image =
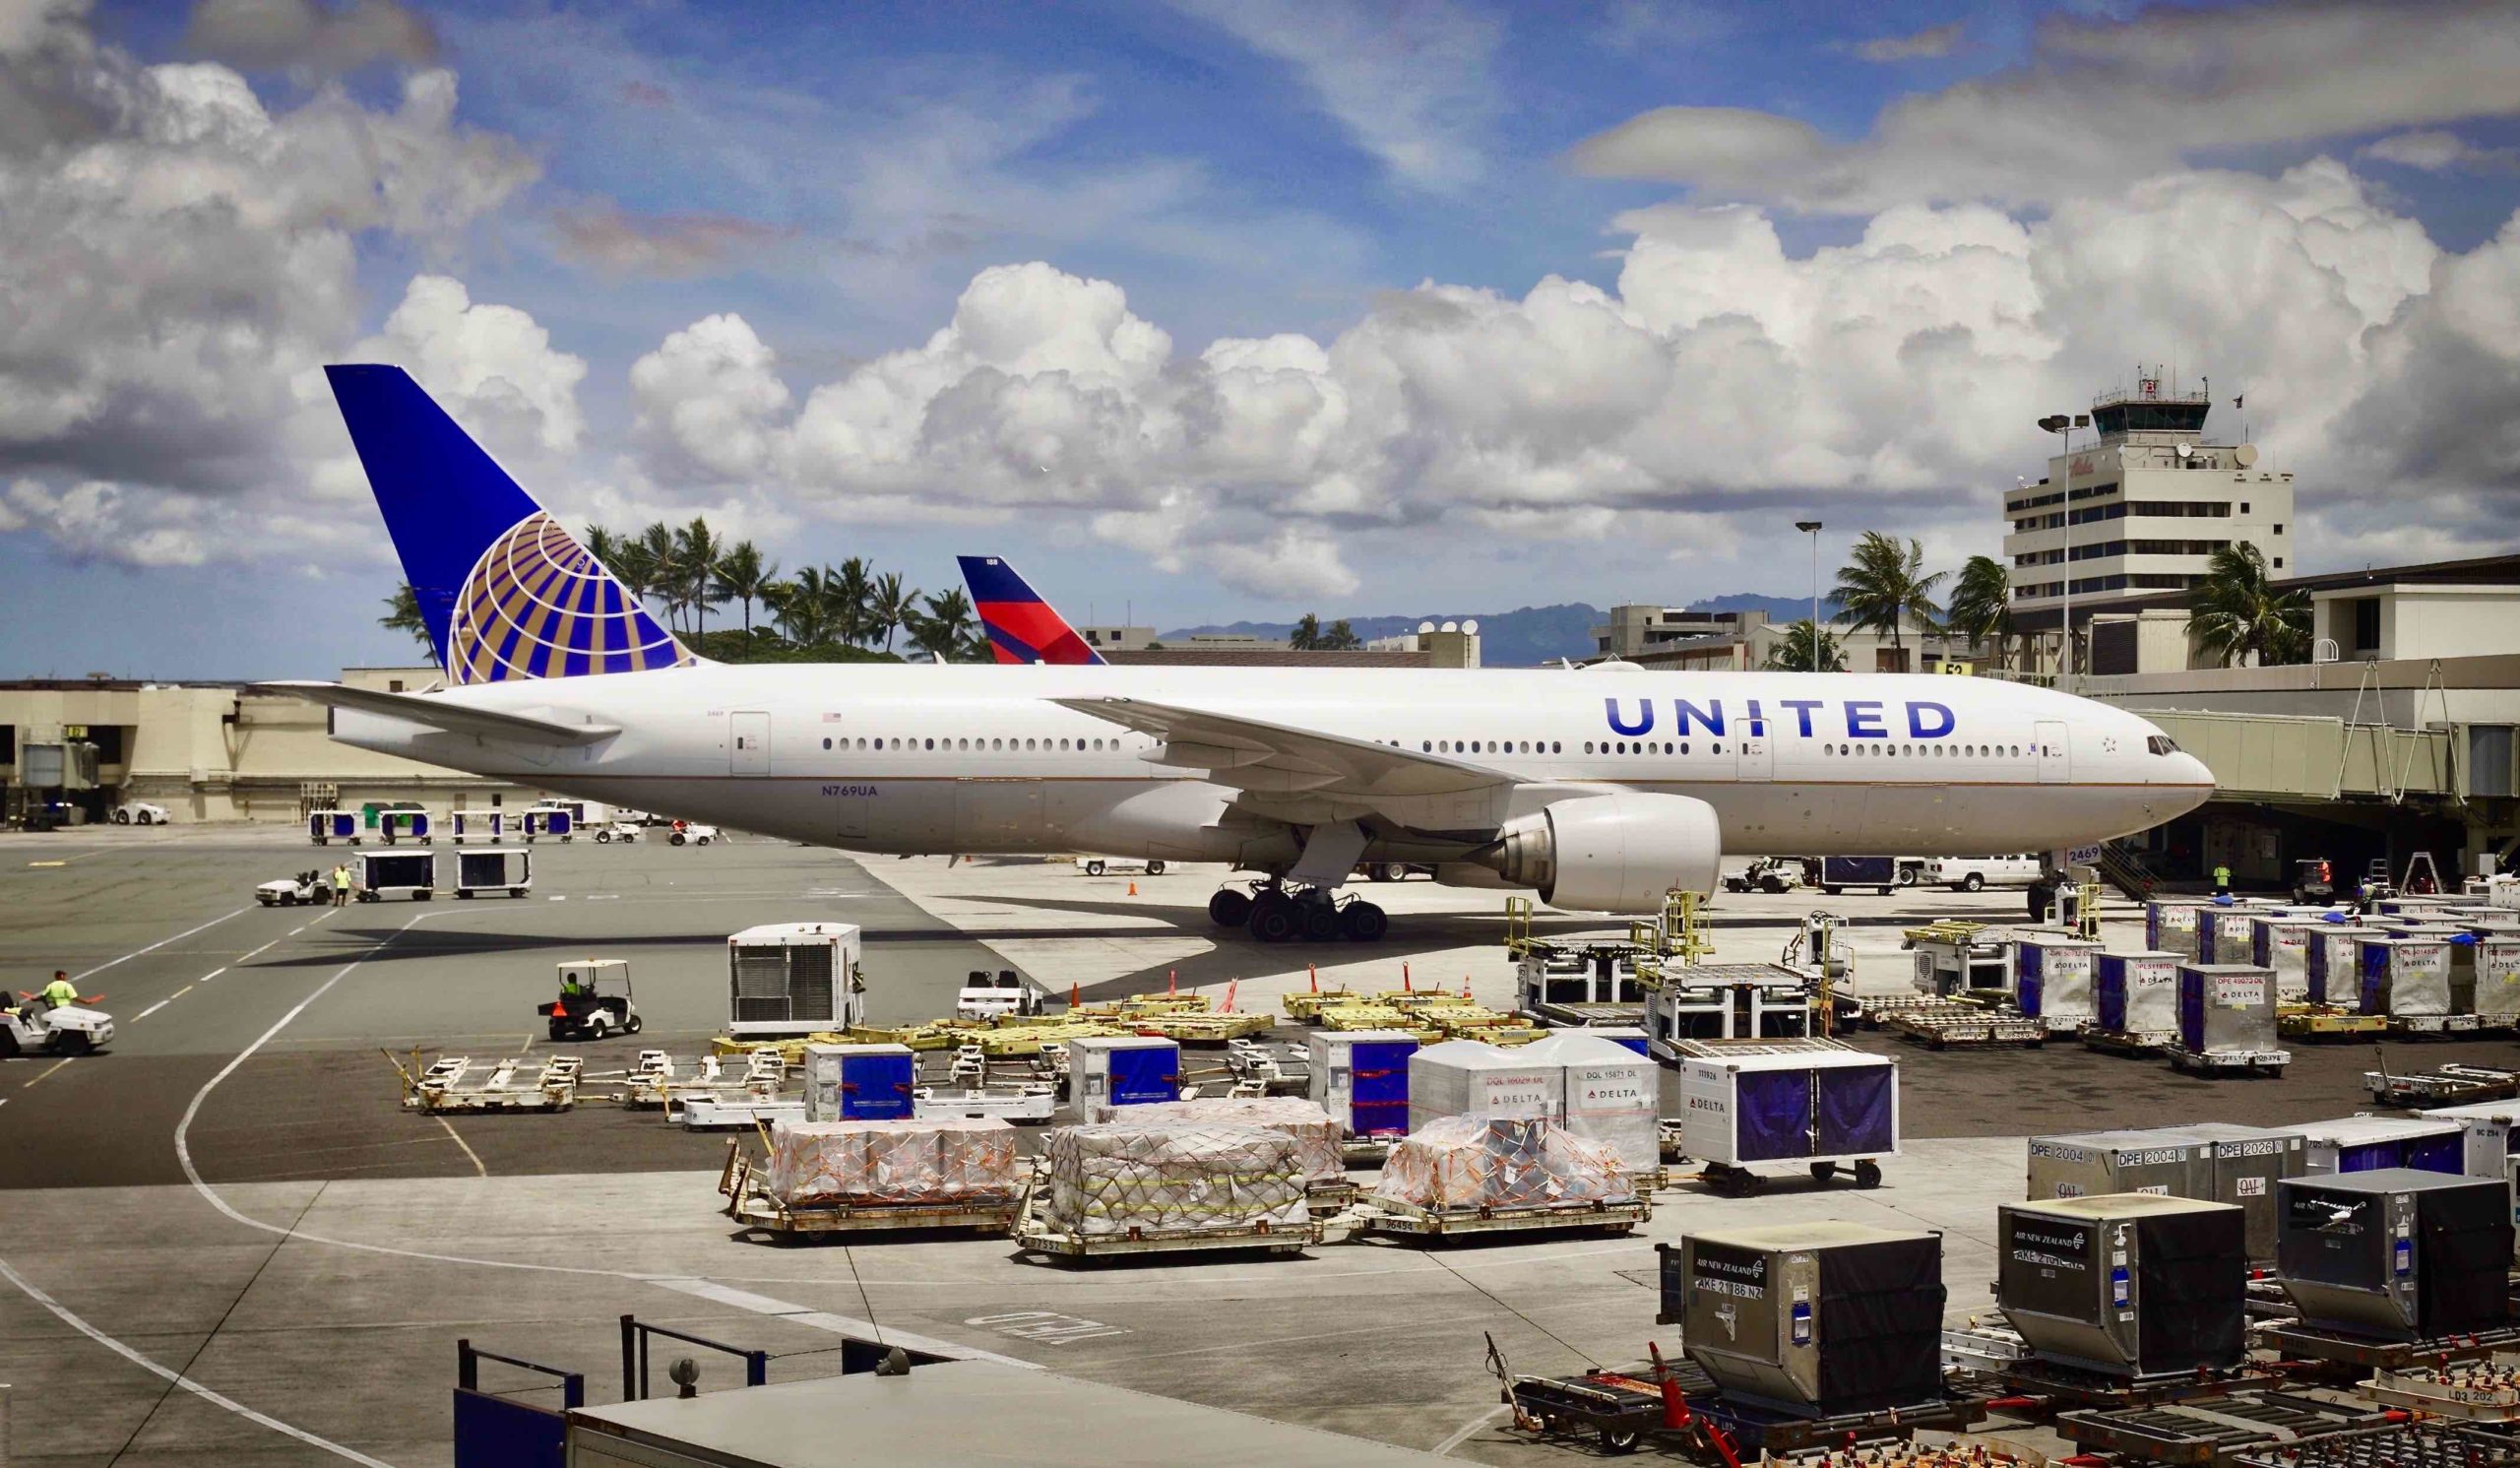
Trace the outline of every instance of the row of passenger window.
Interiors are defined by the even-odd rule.
[[[821,745],[824,750],[847,749],[905,752],[948,751],[1051,752],[1098,752],[1122,748],[1118,738],[1060,738],[1055,740],[1044,738],[892,738],[881,737],[822,738]]]

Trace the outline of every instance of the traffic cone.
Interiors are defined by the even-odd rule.
[[[1177,970],[1167,970],[1167,997],[1177,996]]]
[[[1081,997],[1081,987],[1078,982],[1072,981],[1070,1000],[1069,999],[1071,1009],[1079,1008]]]
[[[1466,1003],[1472,999],[1470,977],[1466,972],[1461,989],[1461,997]]]
[[[1411,980],[1409,964],[1404,963],[1404,990],[1414,992],[1414,986]]]
[[[1139,895],[1136,883],[1133,880],[1128,883],[1126,894],[1127,896],[1134,897]]]
[[[1308,965],[1308,982],[1309,991],[1318,994],[1317,965]]]

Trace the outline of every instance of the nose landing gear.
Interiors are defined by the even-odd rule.
[[[1380,942],[1387,934],[1390,921],[1380,906],[1354,896],[1342,898],[1336,892],[1316,887],[1288,888],[1273,881],[1257,883],[1247,892],[1234,886],[1222,889],[1212,896],[1208,908],[1211,921],[1220,926],[1244,926],[1256,940],[1266,943],[1334,941]]]

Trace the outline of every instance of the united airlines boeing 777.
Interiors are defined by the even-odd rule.
[[[716,665],[694,657],[397,367],[328,367],[328,375],[447,674],[442,691],[397,695],[323,683],[274,684],[332,707],[334,737],[354,745],[565,793],[838,848],[878,853],[1084,852],[1232,863],[1262,880],[1216,893],[1210,915],[1268,938],[1382,935],[1381,910],[1338,893],[1358,862],[1431,862],[1447,883],[1531,890],[1555,907],[1613,913],[1654,912],[1670,889],[1711,890],[1723,854],[2052,852],[2148,828],[2195,807],[2212,794],[2211,774],[2139,716],[2052,691],[1989,678],[1791,673],[1054,666]]]

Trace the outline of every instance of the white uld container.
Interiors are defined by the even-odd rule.
[[[2464,1172],[2465,1122],[2428,1114],[2421,1117],[2385,1117],[2362,1115],[2309,1123],[2300,1127],[2304,1141],[2304,1174],[2314,1176],[2401,1167],[2446,1172]]]
[[[2117,952],[2104,950],[2094,960],[2095,1023],[2105,1031],[2138,1037],[2152,1044],[2165,1044],[2178,1035],[2178,993],[2177,969],[2181,956],[2165,950]]]
[[[1557,1030],[1519,1051],[1522,1059],[1561,1066],[1562,1088],[1560,1117],[1567,1131],[1612,1145],[1632,1177],[1647,1174],[1660,1167],[1660,1065],[1617,1042],[1580,1029]]]
[[[2257,916],[2251,923],[2250,954],[2236,961],[2271,969],[2276,975],[2278,1003],[2296,1003],[2305,1001],[2308,995],[2308,946],[2319,930],[2329,925],[2321,919],[2288,916]]]
[[[2027,929],[2016,933],[2014,993],[2024,1015],[2039,1019],[2048,1032],[2074,1032],[2094,1019],[2094,960],[2102,946],[2097,941],[2063,933]]]
[[[2199,915],[2212,906],[2211,899],[2194,898],[2190,899],[2153,899],[2146,904],[2146,932],[2145,945],[2148,949],[2173,952],[2192,961],[2199,957]]]
[[[2358,944],[2361,1007],[2363,1013],[2405,1017],[2444,1016],[2453,1013],[2449,946],[2445,938],[2365,933]]]
[[[1545,1060],[1526,1060],[1527,1048],[1508,1050],[1474,1041],[1456,1040],[1418,1049],[1409,1059],[1410,1124],[1413,1133],[1438,1118],[1457,1116],[1480,1116],[1492,1118],[1558,1119],[1563,1096],[1562,1068]]]
[[[1403,1030],[1367,1030],[1363,1031],[1314,1031],[1308,1038],[1307,1098],[1339,1121],[1349,1136],[1363,1137],[1405,1134],[1410,1127],[1408,1059],[1421,1045],[1416,1033]]]
[[[2476,937],[2471,953],[2474,1010],[2483,1028],[2520,1028],[2520,934],[2497,932]]]
[[[1178,1100],[1181,1081],[1179,1048],[1173,1040],[1150,1036],[1086,1037],[1069,1042],[1071,1092],[1076,1112],[1092,1124],[1123,1119],[1120,1114],[1130,1107]]]
[[[2305,970],[2306,997],[2311,1002],[2351,1010],[2359,1008],[2360,979],[2358,943],[2370,930],[2353,923],[2326,923],[2305,937]]]

